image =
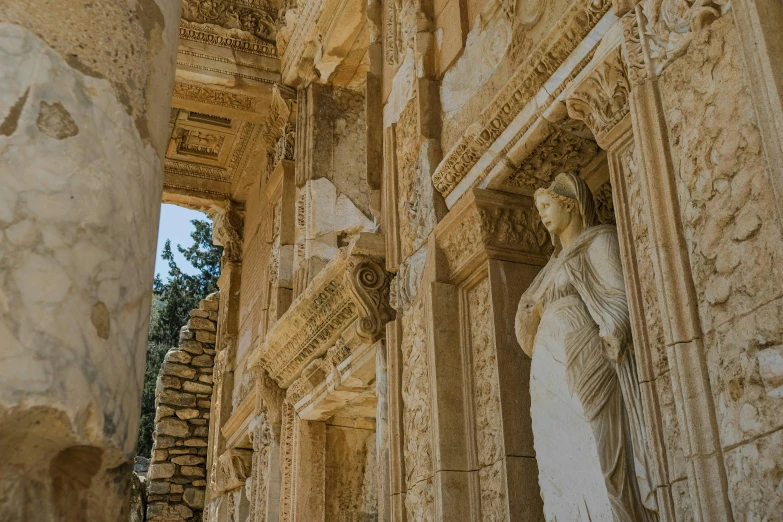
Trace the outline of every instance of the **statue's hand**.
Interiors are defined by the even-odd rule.
[[[535,303],[522,301],[518,308],[515,324],[515,330],[519,344],[527,355],[532,358],[535,339],[541,318],[542,311],[540,305]]]
[[[605,355],[612,362],[616,364],[621,363],[625,351],[619,337],[612,335],[605,335],[601,331],[601,337]]]

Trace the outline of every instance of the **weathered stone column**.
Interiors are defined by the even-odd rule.
[[[128,520],[131,460],[135,452],[148,325],[156,236],[162,185],[162,160],[173,79],[180,3],[160,0],[94,0],[90,2],[30,0],[0,0],[0,274],[0,455],[0,520]]]

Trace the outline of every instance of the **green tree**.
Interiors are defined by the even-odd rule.
[[[147,354],[147,363],[143,386],[141,415],[139,432],[138,455],[149,457],[152,447],[152,435],[154,428],[155,406],[155,390],[157,379],[165,354],[172,348],[178,345],[180,328],[187,323],[190,311],[198,307],[199,301],[211,293],[217,291],[217,281],[220,271],[220,260],[222,253],[222,247],[212,245],[211,222],[203,220],[191,220],[194,229],[191,235],[194,243],[186,249],[178,244],[177,249],[198,272],[194,274],[184,273],[174,259],[170,240],[166,240],[161,258],[168,262],[169,274],[165,282],[156,274],[153,285],[153,297]]]

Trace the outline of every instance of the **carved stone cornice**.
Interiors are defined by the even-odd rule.
[[[600,152],[598,145],[591,139],[583,137],[564,128],[555,128],[553,132],[526,157],[515,171],[497,187],[503,190],[528,195],[532,195],[539,188],[548,186],[557,174],[561,172],[578,172],[592,161]]]
[[[732,6],[730,0],[645,0],[635,6],[634,10],[627,13],[623,18],[624,40],[623,51],[628,70],[628,77],[632,84],[638,84],[661,75],[668,65],[685,53],[694,37],[698,32],[728,12]]]
[[[213,221],[213,244],[224,247],[223,255],[225,260],[236,263],[241,262],[242,254],[242,234],[244,223],[244,211],[240,206],[233,202],[229,202],[226,206],[210,209],[209,213],[210,217]]]
[[[282,421],[282,403],[285,398],[286,393],[269,375],[266,371],[256,366],[255,371],[255,386],[257,397],[256,410],[265,410],[268,422],[272,425],[279,428]]]
[[[621,49],[619,45],[604,56],[602,61],[574,87],[570,89],[566,96],[566,103],[569,116],[574,119],[584,121],[592,132],[598,145],[606,150],[622,134],[630,127],[630,118],[626,118],[630,110],[629,99],[630,87]]]
[[[388,302],[390,276],[383,269],[383,251],[377,246],[383,243],[371,234],[363,234],[349,246],[339,249],[334,257],[319,273],[266,335],[265,341],[250,355],[248,366],[263,368],[281,387],[286,388],[298,377],[309,363],[322,355],[350,328],[354,328],[354,333],[366,343],[371,343],[384,335],[386,323],[394,317]]]
[[[448,196],[474,166],[497,138],[506,130],[521,111],[542,89],[546,83],[602,18],[612,7],[611,0],[577,0],[571,5],[563,16],[535,48],[502,90],[482,113],[475,125],[477,131],[462,137],[446,156],[433,175],[433,184],[442,195]]]
[[[216,44],[226,46],[223,40],[228,39],[251,41],[264,41],[273,42],[276,37],[276,10],[266,2],[262,2],[255,0],[181,0],[182,5],[181,14],[181,20],[202,31],[217,30],[222,37]]]
[[[435,231],[436,241],[448,264],[452,280],[457,282],[468,276],[478,264],[488,257],[544,266],[552,252],[549,235],[542,223],[531,196],[511,195],[490,190],[474,189],[455,206],[444,220],[439,223]]]
[[[228,491],[243,486],[248,478],[251,476],[252,462],[252,450],[238,449],[234,448],[226,451],[218,458],[218,466],[217,491],[221,492]]]

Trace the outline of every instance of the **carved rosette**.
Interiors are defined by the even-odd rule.
[[[385,324],[393,318],[394,313],[389,303],[389,278],[383,268],[373,260],[366,260],[357,264],[344,275],[360,315],[356,327],[357,334],[368,343],[372,343],[384,335],[385,329]]]
[[[585,122],[592,132],[598,144],[605,149],[628,127],[628,121],[624,121],[629,112],[629,101],[630,87],[622,54],[620,46],[610,52],[581,82],[567,94],[566,103],[570,117]]]

